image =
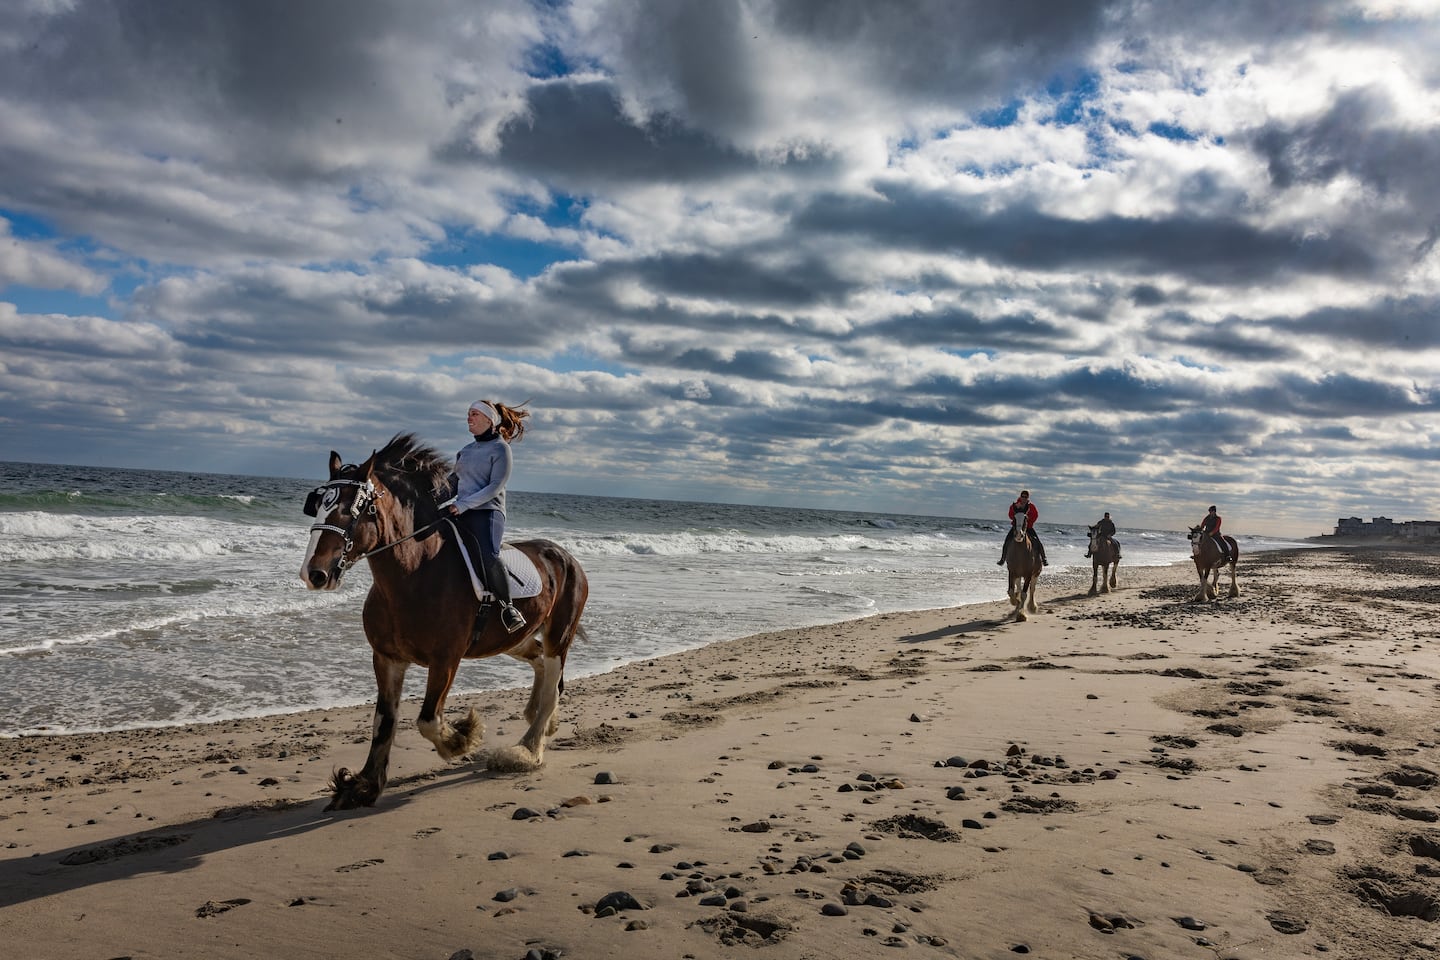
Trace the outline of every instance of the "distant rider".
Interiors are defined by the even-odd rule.
[[[997,565],[1005,565],[1009,547],[1015,533],[1015,519],[1018,512],[1025,515],[1027,528],[1038,552],[1043,566],[1048,564],[1044,546],[1035,530],[1035,525],[1038,518],[1038,509],[1032,501],[1028,490],[1022,490],[1018,498],[1009,508],[1009,518],[1012,525],[1004,540],[1001,557]]]
[[[1216,506],[1211,505],[1200,526],[1202,534],[1210,535],[1228,564],[1230,557],[1230,553],[1227,542],[1221,535],[1222,518],[1218,515]]]
[[[1096,540],[1091,542],[1102,542],[1106,539],[1110,540],[1118,557],[1120,550],[1120,543],[1114,539],[1116,528],[1109,512],[1105,512],[1102,519],[1095,524]],[[1093,555],[1093,547],[1087,550],[1085,555],[1086,559]]]

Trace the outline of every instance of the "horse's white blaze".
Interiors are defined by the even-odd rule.
[[[308,589],[318,589],[311,582],[309,578],[309,569],[323,531],[312,530],[307,549],[299,573],[300,577]]]

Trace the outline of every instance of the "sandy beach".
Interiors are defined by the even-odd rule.
[[[1006,602],[871,618],[726,642],[567,683],[559,732],[537,774],[492,774],[478,760],[445,765],[415,730],[407,703],[386,793],[371,810],[323,813],[331,770],[362,763],[371,728],[369,707],[189,727],[0,741],[0,939],[7,955],[26,958],[495,957],[715,958],[748,947],[771,959],[860,957],[885,946],[940,957],[1148,958],[1413,957],[1440,951],[1440,805],[1437,801],[1440,555],[1382,547],[1340,547],[1245,557],[1239,598],[1197,605],[1193,567],[1122,569],[1117,592],[1088,597],[1089,576],[1048,575],[1040,581],[1040,615],[1012,624]],[[487,722],[486,746],[513,743],[523,731],[521,690],[452,699],[451,716],[473,704]]]

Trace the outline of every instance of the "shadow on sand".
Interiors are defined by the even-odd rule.
[[[505,777],[509,774],[489,772],[480,762],[471,763],[393,780],[377,807],[334,813],[321,812],[329,797],[300,800],[275,800],[218,809],[209,816],[93,843],[37,854],[26,859],[0,862],[0,909],[91,886],[156,873],[179,873],[199,866],[207,855],[348,823],[359,817],[381,815],[424,794],[457,786],[476,777]]]

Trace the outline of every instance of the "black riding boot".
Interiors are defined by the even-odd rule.
[[[527,625],[524,617],[511,602],[509,578],[508,573],[500,557],[483,557],[484,573],[487,587],[495,598],[500,607],[501,621],[507,632],[513,633]]]
[[[1010,535],[1009,537],[1008,533],[1003,542],[1001,556],[997,564],[1002,566],[1005,565],[1009,546],[1011,541]]]

